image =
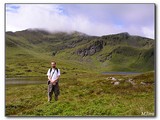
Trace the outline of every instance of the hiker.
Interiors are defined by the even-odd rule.
[[[60,94],[58,82],[59,82],[60,73],[60,69],[56,68],[56,63],[57,62],[53,61],[51,63],[51,68],[49,69],[47,73],[48,79],[48,101],[50,102],[52,99],[52,95],[54,91],[55,97],[55,101],[59,100],[58,99],[58,95]]]

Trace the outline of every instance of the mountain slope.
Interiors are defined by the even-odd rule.
[[[141,71],[141,72],[154,70],[154,54],[155,40],[150,39],[138,36],[132,36],[127,33],[122,33],[111,35],[106,35],[101,37],[95,36],[89,36],[83,33],[76,32],[68,33],[62,32],[50,33],[46,31],[42,30],[31,30],[27,29],[27,30],[15,32],[6,32],[6,74],[9,75],[11,74],[16,75],[37,75],[38,70],[42,71],[38,74],[45,74],[44,71],[46,71],[49,62],[53,59],[58,60],[60,68],[64,68],[64,70],[68,71],[67,68],[69,68],[73,71],[81,70],[86,71],[95,71],[99,72],[106,71]],[[26,66],[22,63],[27,64]],[[42,66],[39,64],[43,64]]]

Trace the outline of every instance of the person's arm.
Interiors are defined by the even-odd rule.
[[[51,77],[49,76],[48,75],[48,80],[51,81]]]
[[[59,79],[60,78],[60,74],[59,77],[58,75],[54,82],[56,83]]]
[[[51,81],[50,70],[50,68],[47,73],[48,79],[49,80]]]

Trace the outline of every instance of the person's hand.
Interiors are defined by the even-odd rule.
[[[56,83],[56,81],[53,81],[52,84],[55,85]]]

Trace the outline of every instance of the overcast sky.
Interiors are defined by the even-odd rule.
[[[17,31],[26,29],[31,28],[37,28],[44,29],[48,30],[52,32],[57,31],[64,31],[68,32],[73,31],[77,31],[85,33],[90,35],[94,35],[98,36],[118,33],[123,32],[127,32],[132,35],[138,35],[151,38],[154,38],[155,30],[154,25],[155,27],[155,8],[154,4],[6,4],[6,31]]]

